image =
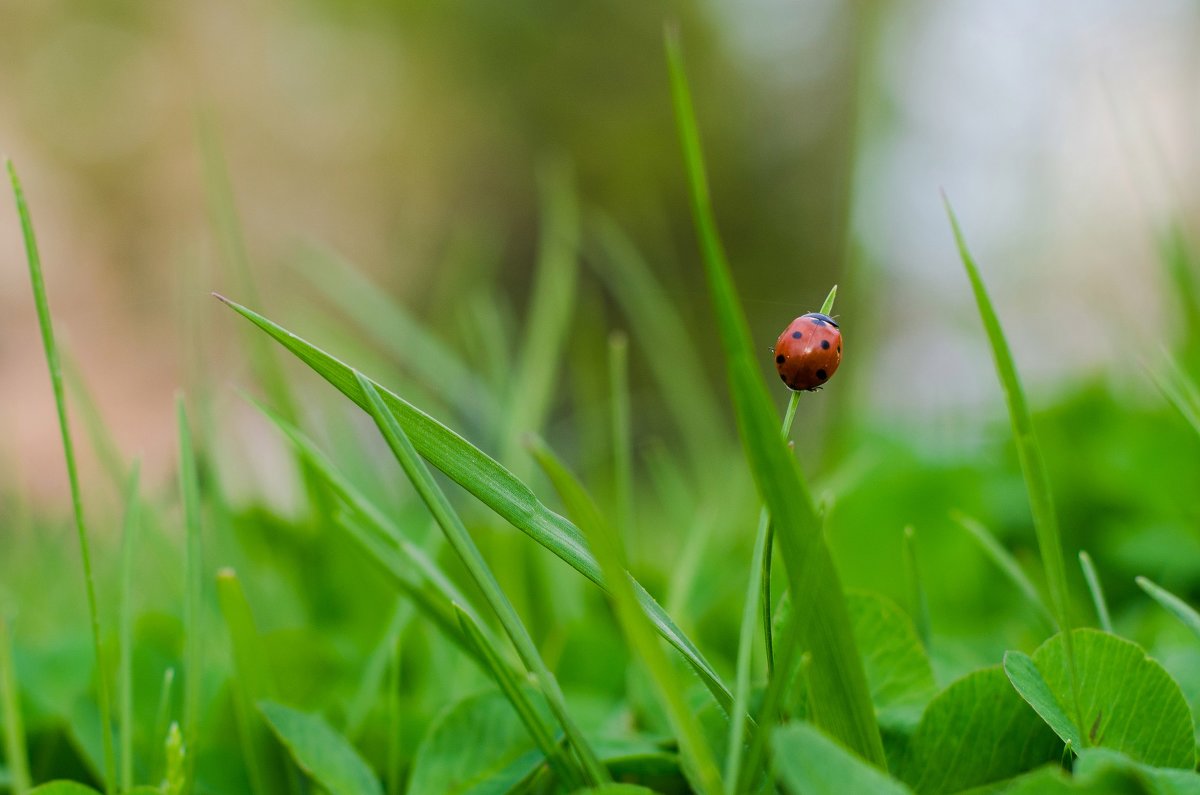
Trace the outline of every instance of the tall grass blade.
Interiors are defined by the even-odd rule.
[[[225,567],[216,574],[216,589],[219,606],[230,636],[234,665],[233,683],[235,716],[244,759],[253,792],[263,795],[285,792],[287,788],[271,736],[255,705],[261,700],[273,698],[275,694],[267,664],[267,651],[256,626],[251,608],[235,572]]]
[[[778,535],[795,603],[808,608],[796,610],[805,617],[798,627],[812,656],[812,718],[825,732],[879,767],[886,762],[863,667],[857,649],[840,580],[821,532],[815,506],[798,465],[778,433],[773,406],[759,366],[715,224],[689,88],[685,76],[679,39],[669,31],[666,41],[671,86],[688,179],[696,229],[725,358],[740,436],[758,489]]]
[[[414,614],[414,606],[409,600],[398,598],[389,620],[376,647],[367,659],[358,687],[346,708],[345,730],[343,734],[353,743],[358,740],[368,716],[382,692],[397,647]]]
[[[610,408],[611,414],[613,477],[618,532],[627,546],[634,533],[633,500],[633,463],[631,417],[628,371],[628,337],[622,333],[613,333],[609,339]]]
[[[627,640],[651,677],[678,740],[685,763],[691,767],[703,793],[718,793],[722,791],[721,777],[700,725],[679,684],[679,680],[640,610],[628,575],[625,571],[619,537],[606,521],[594,501],[578,480],[541,440],[536,438],[531,442],[534,457],[561,496],[568,510],[586,533],[610,587],[609,592],[618,621]]]
[[[496,652],[489,639],[484,636],[474,619],[467,613],[459,609],[457,614],[460,625],[465,635],[487,667],[499,687],[511,704],[562,785],[570,792],[584,785],[578,768],[562,746],[554,739],[554,731],[531,701],[516,675]]]
[[[183,504],[185,524],[184,663],[184,691],[182,740],[186,753],[184,760],[185,785],[188,792],[193,790],[201,707],[203,667],[203,634],[201,630],[203,587],[203,564],[201,534],[201,511],[199,485],[192,437],[183,396],[177,397],[177,413],[179,444],[179,486]]]
[[[534,674],[551,708],[580,759],[586,781],[592,785],[608,781],[608,774],[570,715],[558,683],[542,659],[533,641],[448,499],[434,480],[408,437],[372,382],[355,372],[359,387],[368,404],[368,413],[372,416],[393,453],[457,553],[498,618],[525,666]]]
[[[928,602],[916,557],[916,545],[915,530],[909,526],[904,529],[902,544],[905,576],[909,592],[910,611],[923,647],[928,651],[930,647],[932,633]]]
[[[6,163],[21,225],[32,287],[43,344],[53,390],[67,469],[75,524],[82,563],[97,673],[97,692],[103,742],[105,791],[109,795],[115,791],[117,779],[108,673],[103,648],[89,541],[65,396],[62,369],[47,297],[39,252],[30,214],[19,179],[12,161]]]
[[[597,585],[604,587],[603,577],[578,528],[540,502],[528,487],[500,464],[448,428],[394,394],[375,385],[390,412],[420,454],[429,462],[507,521]],[[353,370],[343,363],[264,317],[238,304],[218,296],[226,304],[275,339],[351,400],[365,409],[368,401]],[[636,583],[633,587],[640,603],[660,634],[680,652],[701,678],[723,708],[732,708],[732,694],[697,648],[646,590]]]
[[[152,736],[155,742],[151,747],[155,749],[155,756],[150,767],[153,772],[152,778],[159,779],[165,777],[168,763],[166,758],[165,747],[158,741],[167,737],[175,672],[174,667],[169,667],[164,670],[153,727]]]
[[[133,679],[132,666],[133,650],[132,633],[133,617],[132,592],[134,557],[139,519],[140,501],[138,495],[141,463],[135,460],[128,476],[125,488],[125,509],[122,539],[120,574],[119,640],[120,658],[118,675],[119,699],[118,725],[119,729],[121,790],[132,789],[134,776],[133,737],[134,732],[133,713]]]
[[[1109,611],[1100,580],[1097,571],[1089,554],[1082,549],[1079,553],[1080,564],[1091,596],[1095,607],[1099,624],[1104,631],[1112,633],[1113,628]]]
[[[401,718],[402,709],[401,700],[401,645],[397,636],[390,650],[386,692],[386,714],[387,736],[385,782],[387,795],[400,795],[403,786],[401,773],[402,757]]]
[[[1200,638],[1200,614],[1183,600],[1145,577],[1140,576],[1135,579],[1138,586],[1164,608],[1173,614],[1187,627]]]
[[[1053,630],[1056,624],[1053,614],[1043,599],[1037,588],[1025,573],[1016,559],[982,523],[961,513],[953,512],[951,516],[974,539],[981,549],[1037,610],[1039,616],[1045,620],[1047,627]]]
[[[998,376],[1005,395],[1017,450],[1029,497],[1034,526],[1046,576],[1053,616],[1065,640],[1065,660],[1071,683],[1075,721],[1079,722],[1079,699],[1065,563],[1059,528],[1046,467],[1033,425],[1032,418],[1008,343],[977,266],[968,248],[959,223],[948,200],[943,197],[959,254],[965,268],[989,342]]]
[[[1167,355],[1165,366],[1160,370],[1150,370],[1151,376],[1161,392],[1198,434],[1200,434],[1200,391],[1193,380],[1187,375],[1174,357]]]
[[[0,706],[3,712],[4,748],[11,788],[13,795],[24,795],[31,788],[31,781],[24,725],[11,650],[11,640],[7,619],[0,614]]]

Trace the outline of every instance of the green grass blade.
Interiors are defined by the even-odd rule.
[[[540,439],[534,439],[531,446],[534,457],[562,498],[569,512],[586,532],[610,587],[610,597],[621,628],[629,644],[651,677],[676,735],[685,761],[695,773],[702,793],[718,793],[722,791],[721,776],[704,737],[700,724],[688,703],[676,675],[641,611],[623,564],[619,538],[606,521],[593,500],[578,480]]]
[[[371,381],[355,372],[359,387],[366,398],[369,412],[404,471],[445,533],[448,541],[457,553],[498,618],[525,666],[534,674],[551,708],[580,759],[586,781],[592,784],[605,783],[609,775],[570,715],[558,683],[542,659],[534,643],[448,499],[434,480],[408,437]]]
[[[1183,600],[1145,577],[1138,576],[1135,580],[1138,586],[1162,606],[1174,615],[1200,638],[1200,614]]]
[[[96,664],[98,697],[104,758],[105,792],[109,795],[115,791],[117,780],[108,674],[103,648],[88,534],[84,513],[74,448],[67,409],[62,368],[52,322],[40,257],[31,217],[15,167],[10,159],[6,163],[24,239],[27,261],[42,339],[53,390],[67,469],[75,524],[82,563]]]
[[[486,665],[500,689],[508,699],[562,785],[570,792],[584,785],[577,766],[554,737],[554,731],[530,700],[515,674],[504,662],[498,651],[487,637],[483,635],[474,619],[467,612],[457,609],[457,614],[460,625],[465,635]]]
[[[166,738],[169,730],[168,726],[175,673],[174,667],[169,667],[164,670],[153,729],[151,737],[155,739],[154,747],[156,755],[150,768],[157,771],[157,775],[151,775],[155,779],[162,779],[166,774],[168,762],[165,753],[165,747],[159,742],[160,738]]]
[[[628,337],[622,333],[613,333],[609,339],[609,370],[610,378],[613,475],[617,522],[617,530],[626,545],[633,536],[634,530],[633,505],[633,463],[631,417],[628,371]]]
[[[347,704],[344,734],[352,743],[360,737],[364,724],[381,693],[395,652],[414,615],[414,605],[409,601],[399,597],[387,625],[378,643],[368,658],[354,695]]]
[[[626,321],[643,349],[650,353],[645,359],[661,394],[666,398],[681,438],[694,464],[705,464],[711,459],[713,435],[725,427],[726,422],[710,390],[690,390],[684,400],[676,399],[680,384],[701,384],[706,382],[706,367],[697,354],[692,335],[679,309],[679,303],[658,281],[644,258],[617,224],[605,214],[597,212],[590,216],[589,232],[596,240],[601,255],[587,260],[623,309]],[[656,355],[663,350],[672,351],[672,356]]]
[[[285,792],[287,788],[285,777],[276,757],[268,728],[263,722],[255,705],[261,700],[274,697],[270,674],[266,665],[267,651],[256,626],[251,608],[235,572],[228,568],[217,571],[216,588],[220,609],[230,636],[234,665],[233,687],[235,715],[244,761],[253,792],[263,795]]]
[[[1161,392],[1198,434],[1200,434],[1200,390],[1184,371],[1174,357],[1168,355],[1165,367],[1160,371],[1151,370],[1150,374]]]
[[[980,548],[1038,611],[1039,616],[1043,618],[1050,629],[1055,627],[1054,616],[1034,584],[1025,573],[1016,559],[982,523],[961,513],[953,512],[952,517],[976,542]]]
[[[500,464],[448,428],[394,394],[378,388],[388,409],[424,458],[498,514],[594,583],[604,588],[604,581],[598,565],[585,543],[578,528],[540,502],[529,488]],[[221,298],[227,305],[271,336],[351,400],[365,409],[367,401],[353,370],[343,363],[264,317],[227,299]],[[681,653],[701,678],[723,708],[731,709],[732,693],[692,642],[640,584],[635,583],[633,587],[643,609],[650,617],[658,632]]]
[[[120,574],[119,640],[120,658],[118,676],[119,690],[118,723],[119,729],[121,790],[132,789],[134,776],[133,737],[134,729],[133,716],[132,629],[133,621],[132,592],[134,557],[139,519],[140,501],[138,495],[140,472],[140,463],[135,461],[128,476],[125,492],[125,509],[122,539]]]
[[[88,386],[78,365],[68,351],[64,353],[63,362],[65,383],[66,387],[80,411],[86,432],[92,448],[106,473],[112,478],[116,490],[122,494],[127,484],[128,470],[118,446],[100,412],[93,395]]]
[[[191,432],[187,417],[184,399],[181,394],[177,400],[177,412],[179,443],[179,485],[185,516],[185,589],[184,600],[185,666],[182,739],[187,753],[184,759],[187,791],[193,790],[201,706],[203,666],[203,636],[201,630],[201,616],[203,592],[203,565],[201,534],[201,509],[198,476]]]
[[[773,408],[715,225],[690,93],[683,68],[681,48],[677,36],[668,34],[666,43],[672,90],[698,238],[724,353],[737,421],[745,452],[762,499],[771,516],[796,604],[809,606],[799,627],[812,657],[810,675],[813,682],[812,716],[822,730],[879,767],[885,764],[881,739],[839,578],[821,532],[816,510],[799,466],[779,436]]]
[[[957,247],[969,280],[992,352],[995,366],[1006,400],[1018,455],[1027,488],[1036,536],[1046,575],[1052,614],[1066,641],[1065,659],[1072,685],[1074,715],[1078,721],[1079,709],[1078,687],[1069,609],[1069,593],[1061,538],[1046,467],[1033,425],[1031,414],[1008,343],[977,266],[968,248],[959,223],[948,200],[943,197]]]
[[[400,304],[343,257],[330,250],[307,244],[293,260],[296,271],[310,283],[323,298],[332,302],[340,313],[355,320],[384,350],[436,394],[466,416],[477,417],[481,426],[490,427],[496,420],[497,399],[452,346],[444,342]]]
[[[909,592],[910,611],[923,647],[928,651],[930,647],[932,633],[928,602],[916,558],[916,547],[915,530],[910,526],[905,528],[903,535],[903,554],[905,577]]]
[[[13,795],[24,795],[31,788],[31,781],[25,732],[11,651],[11,641],[7,619],[0,614],[0,707],[3,711],[4,747],[11,788]]]
[[[1104,631],[1112,633],[1113,629],[1110,615],[1098,573],[1089,554],[1085,550],[1080,550],[1079,557],[1081,568],[1095,607],[1100,626]]]
[[[399,639],[397,637],[390,650],[386,692],[386,715],[387,735],[385,785],[387,795],[400,795],[403,786],[401,773],[402,759],[401,717],[402,713],[401,696],[401,667],[402,657]]]

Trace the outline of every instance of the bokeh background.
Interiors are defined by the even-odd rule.
[[[172,398],[179,389],[207,401],[206,444],[236,505],[292,517],[304,512],[299,479],[277,437],[237,391],[258,392],[245,325],[208,295],[215,290],[246,302],[394,385],[407,377],[395,358],[328,297],[335,252],[467,358],[478,360],[489,326],[516,340],[527,316],[544,215],[538,179],[569,173],[584,216],[607,215],[623,229],[670,294],[708,368],[667,395],[653,385],[651,359],[675,355],[636,338],[631,352],[640,512],[646,537],[708,497],[712,483],[679,483],[679,501],[664,508],[653,462],[688,445],[669,426],[667,405],[705,392],[720,406],[709,467],[730,498],[704,518],[712,532],[694,590],[670,600],[728,671],[742,579],[722,575],[729,553],[747,561],[756,502],[737,461],[726,387],[692,230],[663,57],[663,20],[679,22],[701,123],[718,219],[771,386],[770,344],[793,316],[815,309],[835,282],[847,357],[828,389],[804,399],[795,439],[829,513],[828,533],[847,583],[906,598],[899,566],[902,528],[916,526],[936,630],[949,638],[934,655],[941,674],[995,661],[1003,649],[1045,637],[1028,609],[948,514],[956,508],[981,518],[1032,572],[1038,567],[1027,502],[988,349],[944,213],[941,191],[952,201],[996,302],[1037,415],[1069,553],[1086,546],[1097,559],[1124,629],[1163,656],[1197,703],[1200,671],[1132,582],[1146,573],[1185,596],[1200,596],[1200,443],[1149,379],[1169,352],[1196,375],[1196,261],[1188,259],[1200,201],[1200,6],[1185,0],[854,3],[835,0],[404,2],[357,0],[175,3],[0,0],[0,149],[18,165],[37,226],[56,322],[67,353],[123,456],[142,455],[148,495],[173,500],[176,446]],[[6,199],[0,209],[0,542],[14,568],[29,515],[60,528],[61,559],[74,562],[66,479],[15,211]],[[583,268],[573,334],[544,431],[608,495],[602,464],[590,458],[608,410],[578,397],[606,385],[604,335],[628,323],[602,278]],[[324,384],[287,361],[305,419],[344,453],[371,435]],[[115,558],[116,500],[100,454],[85,443],[84,475],[102,557]],[[653,590],[669,589],[673,550],[651,538],[633,561]],[[230,189],[256,291],[229,265],[229,219],[212,197]],[[317,605],[310,594],[312,615],[361,642],[373,625]],[[480,417],[455,413],[438,414],[495,453]],[[299,609],[264,619],[274,629],[302,623]],[[13,579],[0,595],[32,604]],[[261,521],[259,544],[269,548],[274,519]],[[258,597],[287,589],[266,576]],[[564,652],[586,679],[588,657]],[[1079,613],[1087,608],[1081,579],[1074,574]]]

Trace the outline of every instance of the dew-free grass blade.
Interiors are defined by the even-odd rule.
[[[1110,614],[1098,573],[1089,554],[1085,550],[1080,550],[1079,557],[1081,568],[1095,607],[1099,624],[1104,631],[1112,633],[1113,629]]]
[[[998,317],[949,201],[943,196],[945,206],[959,254],[968,277],[993,355],[994,362],[1007,404],[1016,447],[1029,498],[1035,531],[1048,585],[1052,614],[1065,640],[1065,659],[1072,686],[1074,715],[1079,715],[1078,697],[1069,606],[1069,595],[1062,543],[1047,470],[1037,438],[1028,404],[1013,358]]]
[[[496,614],[523,663],[534,675],[549,705],[579,757],[586,782],[593,784],[605,783],[609,778],[607,772],[569,713],[564,696],[555,677],[544,662],[531,637],[488,566],[463,523],[421,459],[412,443],[372,382],[356,372],[355,376],[359,387],[367,402],[367,409],[402,468],[444,532],[448,541],[458,555]]]
[[[134,725],[133,720],[132,623],[132,591],[134,556],[139,518],[140,501],[138,497],[140,463],[135,460],[129,473],[125,487],[125,504],[124,525],[122,531],[120,575],[119,640],[120,658],[118,676],[118,722],[119,730],[121,790],[127,790],[132,787],[134,774],[133,739]]]
[[[181,394],[177,399],[177,414],[179,445],[179,486],[183,504],[185,523],[185,588],[184,603],[185,663],[182,740],[187,751],[184,758],[185,774],[189,787],[194,786],[195,762],[200,720],[203,647],[202,643],[201,618],[203,591],[203,572],[201,510],[197,466],[184,399]]]
[[[502,517],[598,586],[604,587],[603,577],[578,528],[540,502],[528,487],[500,464],[445,426],[399,397],[375,384],[390,412],[422,457]],[[340,361],[250,309],[218,296],[226,304],[272,337],[360,407],[366,408],[367,400],[352,369]],[[721,705],[728,710],[732,704],[732,693],[697,648],[646,590],[636,582],[633,586],[639,602],[661,635],[685,657]]]
[[[613,477],[618,531],[626,544],[634,532],[633,505],[633,463],[630,401],[628,377],[628,337],[622,333],[613,333],[609,339],[610,406],[612,437]]]
[[[31,781],[24,726],[11,651],[11,639],[6,618],[0,614],[0,708],[3,716],[4,756],[8,766],[9,784],[14,795],[25,795],[31,785]]]
[[[905,577],[909,592],[909,611],[923,646],[927,652],[930,648],[931,636],[931,623],[927,598],[916,557],[916,540],[914,527],[908,526],[904,530],[902,543]]]
[[[799,628],[811,656],[812,710],[814,721],[822,730],[879,767],[885,764],[882,744],[861,661],[856,648],[840,580],[821,532],[816,510],[800,468],[779,435],[772,403],[751,343],[750,336],[715,223],[691,97],[684,71],[679,37],[668,30],[666,42],[671,85],[698,238],[725,359],[740,435],[759,493],[770,514],[781,549],[795,603],[805,606]]]
[[[1186,626],[1200,638],[1200,613],[1174,594],[1145,577],[1140,576],[1135,579],[1138,586],[1164,608],[1173,614]]]
[[[392,614],[375,648],[368,657],[354,695],[347,703],[344,734],[353,742],[359,737],[368,716],[384,689],[384,682],[388,675],[394,653],[411,622],[414,612],[414,605],[406,599],[397,598]]]
[[[582,779],[574,762],[555,739],[553,730],[530,700],[514,672],[504,662],[491,642],[480,630],[479,626],[471,616],[456,605],[456,614],[464,634],[486,665],[500,689],[506,696],[562,785],[571,791],[582,786]]]
[[[1055,627],[1054,616],[1043,600],[1037,588],[1025,573],[1015,558],[981,522],[955,511],[951,516],[972,537],[982,550],[1035,608],[1051,629]]]
[[[1159,371],[1153,370],[1149,372],[1161,392],[1198,434],[1200,434],[1200,391],[1193,380],[1189,378],[1177,360],[1168,354],[1164,367]]]
[[[721,776],[707,744],[700,723],[686,699],[668,659],[655,638],[638,604],[623,564],[619,538],[604,518],[594,501],[578,480],[541,439],[531,440],[531,449],[537,462],[557,490],[568,510],[587,534],[610,587],[609,592],[618,621],[628,642],[651,676],[679,742],[681,752],[695,774],[703,793],[722,792]]]
[[[105,791],[111,795],[117,786],[117,774],[112,723],[108,672],[101,636],[98,604],[91,560],[90,545],[84,513],[74,448],[67,409],[61,362],[54,332],[37,242],[22,186],[12,162],[7,160],[7,167],[23,234],[27,261],[44,350],[52,386],[68,475],[76,533],[80,549],[97,673],[97,689],[103,744]]]

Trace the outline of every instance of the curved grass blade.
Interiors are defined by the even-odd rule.
[[[92,571],[90,547],[66,402],[62,369],[51,317],[38,248],[31,217],[17,173],[11,160],[6,160],[7,167],[23,234],[27,260],[40,329],[54,396],[68,475],[75,525],[82,563],[97,673],[97,690],[103,743],[105,791],[109,795],[115,791],[117,779],[108,673],[102,642],[94,577]]]
[[[994,536],[981,522],[958,512],[952,512],[951,516],[976,542],[982,550],[1037,610],[1039,616],[1044,619],[1052,631],[1056,626],[1054,617],[1035,586],[1025,573],[1015,558]]]
[[[583,486],[541,439],[532,438],[531,449],[537,462],[561,496],[568,510],[588,535],[592,547],[610,585],[610,595],[618,621],[630,645],[652,678],[679,742],[681,754],[696,774],[702,793],[719,793],[722,789],[721,776],[707,744],[700,724],[686,699],[668,659],[657,642],[638,606],[628,575],[624,570],[620,540]]]
[[[813,682],[812,717],[819,728],[879,767],[885,764],[883,748],[861,660],[858,654],[841,583],[823,538],[813,500],[798,465],[779,436],[773,406],[758,363],[715,223],[691,97],[685,74],[679,37],[668,30],[666,46],[671,86],[688,180],[695,225],[722,345],[739,429],[747,461],[778,536],[795,604],[808,606],[798,627],[812,658],[809,674]]]
[[[1183,600],[1145,577],[1140,576],[1134,579],[1139,587],[1167,610],[1173,614],[1200,638],[1200,614]]]
[[[200,628],[203,591],[203,565],[201,535],[201,509],[197,465],[183,395],[177,397],[177,414],[179,441],[179,484],[184,510],[186,539],[184,624],[185,640],[185,665],[182,739],[186,753],[184,760],[186,780],[189,791],[194,788],[195,765],[200,720],[203,646]]]
[[[5,757],[8,765],[9,782],[13,795],[24,795],[31,788],[31,781],[25,732],[11,653],[11,639],[6,618],[0,614],[0,708],[2,708]]]
[[[607,772],[569,713],[563,694],[554,676],[542,659],[532,639],[448,499],[437,484],[411,442],[371,381],[356,372],[357,383],[368,403],[367,411],[372,416],[393,453],[480,589],[500,621],[523,663],[536,677],[546,699],[581,761],[585,780],[591,784],[601,784],[609,780]]]
[[[554,737],[554,732],[530,700],[514,673],[503,661],[490,641],[483,635],[474,619],[455,604],[457,617],[464,634],[488,668],[501,690],[512,705],[562,785],[572,791],[581,787],[583,783],[574,763]]]
[[[1173,356],[1167,355],[1165,367],[1160,370],[1149,370],[1150,374],[1161,392],[1199,435],[1200,433],[1200,391]]]
[[[376,385],[386,406],[422,457],[506,520],[600,587],[604,587],[604,579],[578,528],[540,502],[528,487],[500,464],[448,428],[394,394]],[[367,401],[353,370],[340,361],[257,313],[220,296],[216,296],[231,308],[271,336],[351,400],[365,409]],[[646,590],[635,581],[633,587],[640,604],[662,636],[683,655],[725,710],[732,707],[732,693],[697,648]]]
[[[130,471],[125,488],[125,514],[122,538],[120,573],[119,642],[120,656],[118,676],[119,690],[118,718],[120,749],[120,764],[121,790],[132,789],[134,774],[133,739],[134,726],[133,719],[132,627],[132,574],[140,505],[138,494],[140,471],[140,462],[135,460]]]
[[[1008,343],[977,266],[968,248],[960,226],[948,199],[942,195],[960,257],[964,265],[989,342],[998,376],[1005,395],[1017,450],[1029,497],[1034,526],[1046,576],[1053,616],[1066,641],[1065,659],[1072,686],[1074,714],[1078,723],[1079,707],[1078,685],[1069,611],[1069,595],[1062,544],[1046,466],[1038,443],[1029,408]]]
[[[1090,555],[1082,549],[1079,553],[1080,564],[1094,604],[1100,626],[1106,632],[1113,633],[1113,629],[1110,615],[1100,580]]]

